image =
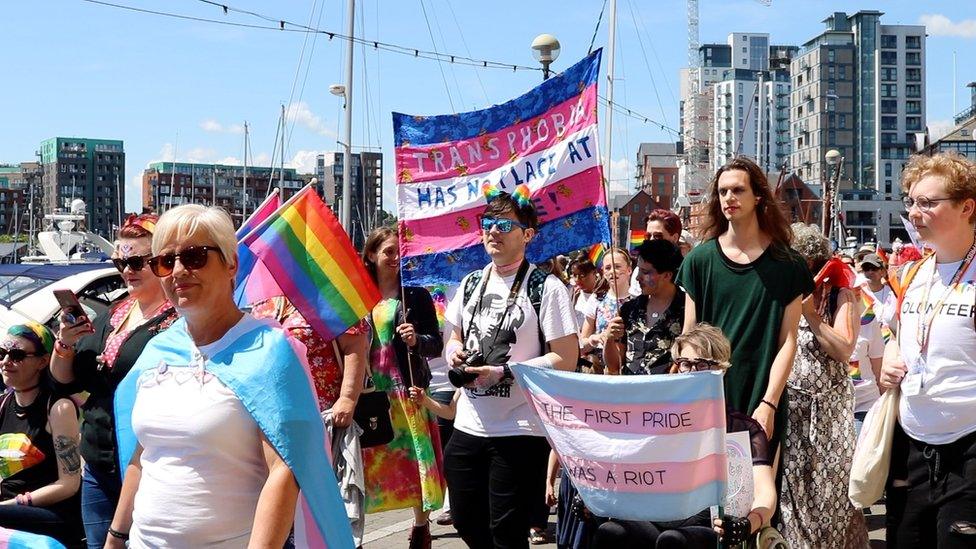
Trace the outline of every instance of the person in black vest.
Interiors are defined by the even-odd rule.
[[[54,396],[48,377],[47,367],[54,344],[54,337],[47,328],[36,322],[11,326],[0,344],[0,367],[4,384],[12,390],[0,397],[0,438],[3,448],[0,458],[0,527],[50,536],[69,547],[80,547],[83,539],[78,496],[81,474],[78,410],[72,400]]]
[[[539,219],[524,187],[518,188],[514,196],[490,188],[486,194],[489,201],[481,222],[482,241],[492,263],[466,276],[447,310],[445,333],[450,335],[444,352],[450,364],[471,377],[453,376],[464,385],[457,403],[454,433],[446,449],[445,466],[455,527],[466,544],[472,548],[503,547],[528,547],[528,532],[533,509],[545,499],[545,478],[549,446],[522,392],[512,386],[511,364],[572,371],[576,368],[579,350],[572,303],[566,286],[555,277],[538,271],[525,259],[526,247],[536,234]]]

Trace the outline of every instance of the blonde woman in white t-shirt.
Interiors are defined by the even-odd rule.
[[[906,267],[901,283],[903,294],[899,297],[897,336],[887,345],[880,382],[883,388],[901,387],[897,437],[907,437],[907,456],[893,456],[891,486],[887,493],[888,537],[904,547],[973,547],[976,543],[976,347],[976,274],[974,226],[976,219],[976,164],[956,154],[913,157],[901,176],[909,218],[932,253]]]

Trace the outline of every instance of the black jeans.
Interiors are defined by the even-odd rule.
[[[0,506],[0,527],[49,536],[57,540],[70,549],[84,546],[82,542],[84,535],[80,517],[70,513],[60,513],[48,508],[16,505]],[[73,497],[70,501],[77,506],[78,500]]]
[[[689,520],[690,525],[667,528],[662,525],[644,521],[626,521],[613,519],[600,525],[594,535],[592,547],[596,549],[643,549],[647,548],[664,549],[685,549],[689,548],[704,549],[714,549],[718,544],[717,534],[709,526],[693,525],[695,521]]]
[[[943,549],[976,547],[976,536],[952,532],[951,525],[958,521],[976,521],[976,434],[968,435],[953,443],[942,445],[931,445],[912,439],[902,432],[897,434],[908,440],[907,465],[907,488],[889,488],[887,492],[887,542],[889,549],[924,547]]]
[[[446,477],[451,497],[452,515],[455,527],[464,542],[471,548],[527,548],[531,513],[545,498],[545,478],[549,449],[548,441],[543,437],[527,436],[493,437],[477,437],[455,430],[446,449],[445,462]]]

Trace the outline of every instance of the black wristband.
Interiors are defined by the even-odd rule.
[[[113,529],[110,527],[107,532],[110,535],[115,538],[125,541],[129,540],[129,533],[123,533]]]
[[[765,404],[774,410],[774,412],[778,412],[778,410],[777,406],[765,399],[761,399],[761,404]]]

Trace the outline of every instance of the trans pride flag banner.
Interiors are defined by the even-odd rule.
[[[0,549],[64,549],[64,545],[50,537],[21,531],[4,528],[0,527]]]
[[[708,507],[724,504],[727,486],[726,416],[722,373],[702,372],[661,376],[598,376],[556,371],[518,365],[512,368],[518,384],[536,413],[561,461],[586,505],[595,515],[630,520],[670,521],[684,519]]]
[[[528,248],[528,259],[534,263],[597,243],[610,241],[607,204],[602,182],[602,171],[597,134],[597,88],[601,51],[597,51],[519,98],[479,111],[427,117],[393,113],[402,281],[406,285],[458,284],[464,275],[487,264],[490,260],[481,243],[480,218],[486,204],[481,189],[486,182],[510,194],[520,183],[528,186],[540,217],[541,229]]]

